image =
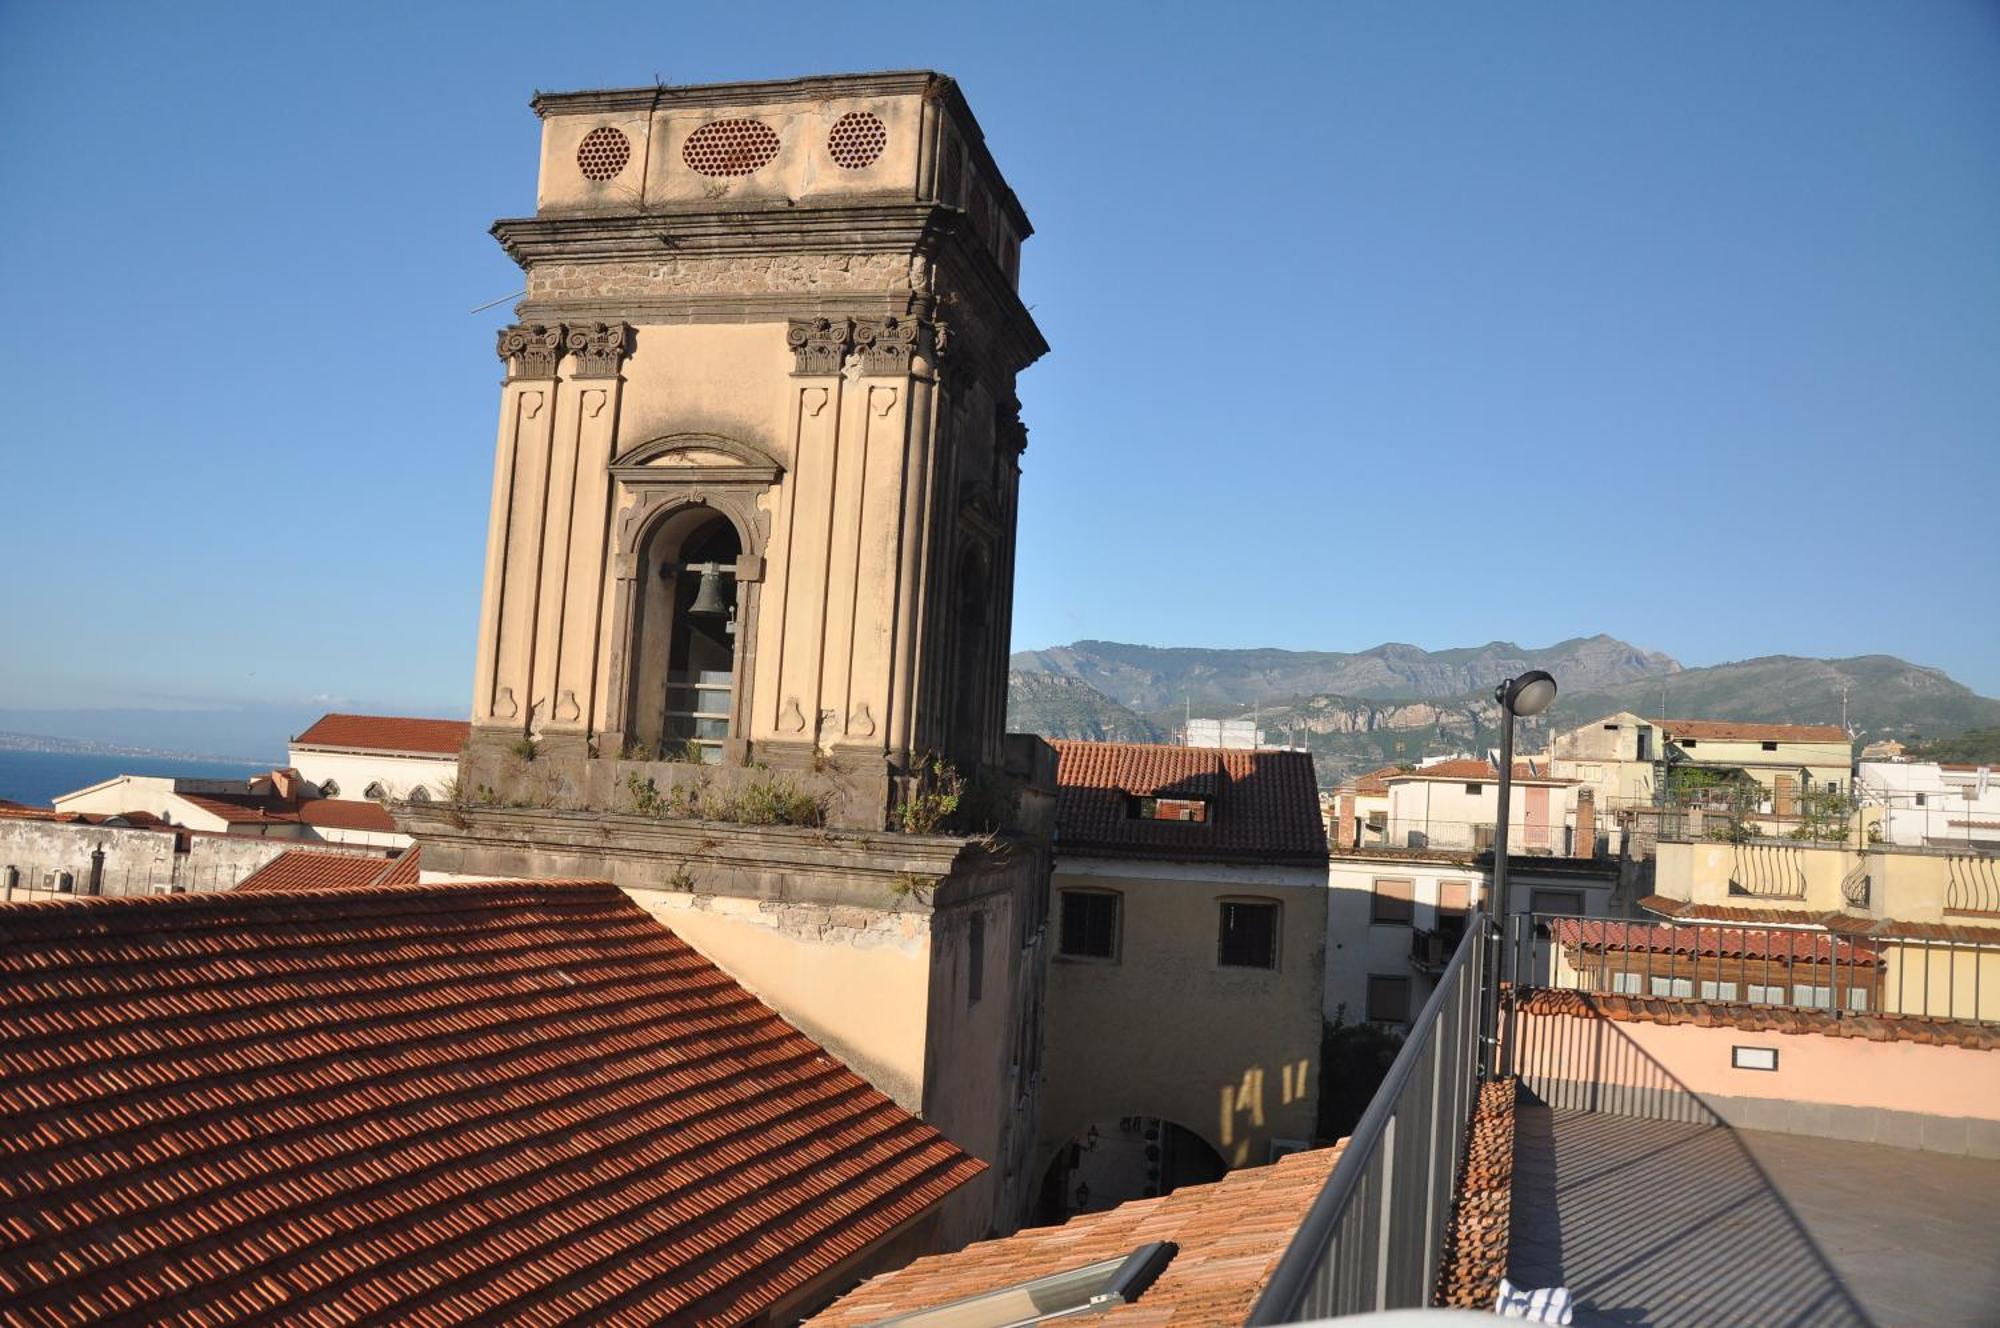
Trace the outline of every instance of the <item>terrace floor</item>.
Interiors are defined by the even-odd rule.
[[[2000,1322],[2000,1161],[1824,1139],[1552,1108],[1524,1101],[1517,1112],[1510,1277],[1518,1286],[1568,1286],[1578,1302],[1576,1325],[1611,1325],[1992,1325]]]

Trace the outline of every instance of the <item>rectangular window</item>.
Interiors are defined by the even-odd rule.
[[[1620,994],[1636,995],[1641,993],[1643,979],[1641,974],[1628,972],[1617,972],[1612,974],[1612,992]]]
[[[1796,1006],[1818,1009],[1830,1009],[1832,1004],[1830,987],[1804,984],[1794,984],[1791,989],[1792,1003]]]
[[[1533,912],[1563,915],[1581,915],[1584,911],[1584,898],[1580,892],[1563,890],[1537,889],[1531,891],[1530,907]]]
[[[1720,982],[1704,980],[1700,984],[1701,999],[1732,1002],[1737,1000],[1738,984],[1734,982]]]
[[[968,1005],[976,1004],[983,995],[984,939],[984,914],[974,913],[970,920],[968,943]]]
[[[1203,799],[1159,797],[1141,797],[1134,800],[1134,815],[1140,819],[1201,823],[1206,823],[1209,818],[1209,803]]]
[[[1368,979],[1366,1002],[1366,1017],[1369,1022],[1404,1023],[1409,1022],[1410,990],[1410,979],[1404,976],[1370,975]]]
[[[1695,748],[1698,744],[1697,739],[1688,738],[1679,741],[1679,745],[1685,748]]]
[[[1921,808],[1926,806],[1926,795],[1921,792],[1915,794],[1915,806]]]
[[[1765,741],[1761,743],[1761,750],[1769,752],[1774,752],[1778,750],[1778,743],[1775,741]]]
[[[1485,785],[1478,783],[1467,783],[1464,787],[1467,795],[1476,797],[1482,795],[1484,790]]]
[[[1439,883],[1437,908],[1441,917],[1447,915],[1465,915],[1470,909],[1472,882],[1463,880],[1447,880]]]
[[[1279,907],[1276,903],[1223,901],[1220,911],[1218,963],[1225,966],[1273,969],[1277,964],[1278,921]]]
[[[1692,980],[1686,979],[1654,976],[1650,981],[1650,994],[1655,997],[1668,998],[1686,998],[1692,996],[1694,990]]]
[[[1394,925],[1412,925],[1414,916],[1413,895],[1413,881],[1406,879],[1377,879],[1373,882],[1371,923]]]
[[[1748,989],[1748,999],[1750,1003],[1776,1005],[1785,1003],[1787,998],[1786,988],[1779,985],[1769,985],[1749,984]]]
[[[1070,957],[1116,960],[1119,928],[1119,895],[1110,892],[1078,890],[1062,890],[1060,953]]]

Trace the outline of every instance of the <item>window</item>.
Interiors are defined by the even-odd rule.
[[[337,781],[329,779],[323,782],[320,786],[321,796],[328,798],[339,798],[340,790]]]
[[[1700,995],[1702,1000],[1737,1001],[1738,984],[1734,982],[1720,982],[1704,980],[1700,983]]]
[[[1921,808],[1926,806],[1926,794],[1919,792],[1915,794],[1915,806]]]
[[[382,800],[388,798],[388,792],[384,785],[378,781],[370,783],[364,791],[364,797],[374,800]]]
[[[1206,799],[1161,797],[1138,797],[1133,802],[1133,814],[1140,819],[1201,823],[1209,821],[1209,805]]]
[[[408,795],[408,801],[415,803],[427,803],[431,801],[431,794],[425,786],[419,784],[411,789]]]
[[[1780,985],[1769,985],[1749,984],[1748,989],[1748,1001],[1753,1004],[1767,1004],[1776,1005],[1786,1003],[1787,995],[1786,988]]]
[[[1619,731],[1621,725],[1614,723],[1607,723],[1602,726],[1604,731],[1615,732]]]
[[[1697,740],[1690,738],[1680,740],[1679,745],[1685,748],[1693,748],[1698,745]]]
[[[984,914],[974,913],[970,919],[968,939],[968,1005],[976,1004],[982,998],[985,939]]]
[[[1642,974],[1627,972],[1612,973],[1612,989],[1613,993],[1636,995],[1642,993]]]
[[[1694,990],[1692,980],[1656,976],[1650,979],[1650,994],[1655,997],[1668,998],[1683,998],[1692,997]]]
[[[1581,915],[1585,912],[1583,895],[1576,891],[1545,889],[1531,890],[1530,906],[1531,912],[1567,915]]]
[[[1404,1023],[1409,1022],[1410,980],[1407,976],[1370,975],[1368,979],[1366,1001],[1366,1017],[1369,1022]]]
[[[1465,784],[1464,788],[1467,795],[1476,797],[1482,795],[1485,787],[1483,784],[1470,782]]]
[[[1820,1009],[1828,1009],[1832,1008],[1831,987],[1805,984],[1794,984],[1791,989],[1792,1003],[1797,1006]]]
[[[1273,969],[1277,967],[1278,922],[1279,905],[1267,902],[1223,901],[1220,908],[1219,945],[1219,964],[1225,966]]]
[[[1062,893],[1060,953],[1070,957],[1115,960],[1117,956],[1119,921],[1119,895],[1108,892],[1065,889]]]
[[[1847,990],[1845,994],[1845,1002],[1848,1009],[1859,1012],[1865,1012],[1868,1008],[1868,995],[1865,989],[1854,987]]]
[[[1406,879],[1376,879],[1373,883],[1370,923],[1394,925],[1412,925],[1414,916],[1413,893],[1413,881]]]
[[[1761,744],[1761,750],[1768,752],[1776,752],[1779,744],[1775,741],[1763,741]]]

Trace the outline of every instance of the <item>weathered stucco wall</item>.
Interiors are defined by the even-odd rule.
[[[302,844],[297,840],[199,833],[185,834],[186,850],[177,854],[175,832],[0,817],[0,868],[16,868],[21,889],[38,889],[42,871],[70,870],[78,894],[89,890],[93,852],[101,848],[105,855],[100,874],[100,892],[105,895],[142,894],[155,887],[195,890],[226,890],[288,849],[306,847],[321,851],[341,851],[332,845]]]
[[[1059,929],[1061,890],[1078,887],[1119,892],[1121,933],[1116,961],[1051,957],[1048,988],[1048,1083],[1038,1161],[1041,1165],[1091,1124],[1128,1116],[1160,1117],[1199,1135],[1232,1167],[1268,1162],[1272,1140],[1311,1140],[1317,1100],[1326,906],[1325,877],[1310,868],[1250,868],[1059,858],[1053,881],[1055,926]],[[1229,898],[1275,900],[1281,907],[1279,956],[1276,970],[1220,966],[1218,959],[1219,904]]]

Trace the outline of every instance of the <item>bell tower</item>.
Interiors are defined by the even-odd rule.
[[[1016,292],[1020,247],[1031,229],[953,81],[925,72],[537,96],[542,135],[537,215],[493,227],[527,277],[527,295],[497,346],[505,363],[466,778],[495,789],[507,776],[495,754],[533,750],[562,761],[674,761],[843,772],[843,817],[879,827],[898,799],[898,782],[935,755],[969,772],[1001,761],[1022,428],[1014,379],[1047,348]],[[603,779],[589,774],[572,784],[590,806]]]

